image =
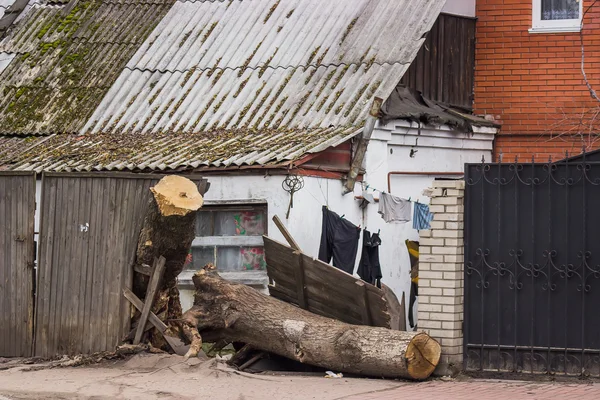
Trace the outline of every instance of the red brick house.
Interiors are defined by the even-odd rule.
[[[495,143],[495,158],[507,162],[513,161],[517,156],[519,160],[530,160],[533,155],[539,161],[564,157],[566,150],[571,154],[580,154],[583,148],[590,150],[600,147],[600,100],[591,95],[592,89],[600,96],[600,0],[478,0],[476,4],[476,53],[474,95],[474,113],[491,116],[503,125]],[[584,68],[590,88],[586,84],[582,70],[582,44],[584,57]]]

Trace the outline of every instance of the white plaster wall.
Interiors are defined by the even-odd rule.
[[[285,240],[271,220],[274,214],[279,215],[304,252],[317,259],[320,242],[322,217],[321,207],[325,205],[355,224],[374,232],[381,231],[382,243],[379,251],[383,277],[382,281],[395,292],[400,301],[405,293],[405,303],[408,308],[410,284],[410,261],[404,240],[419,240],[418,232],[412,228],[412,221],[404,224],[386,224],[378,212],[378,203],[368,205],[363,211],[353,196],[362,194],[361,184],[356,185],[354,194],[342,195],[343,186],[340,180],[311,177],[304,177],[305,187],[294,195],[294,206],[287,221],[285,215],[289,202],[289,195],[281,187],[284,176],[209,176],[211,186],[205,197],[206,201],[225,201],[264,200],[268,205],[268,235],[285,244]],[[410,171],[423,173],[419,175],[391,175],[391,193],[399,197],[417,199],[425,204],[429,200],[421,194],[438,175],[430,173],[435,171],[463,172],[465,162],[479,162],[483,156],[490,161],[492,148],[493,130],[483,129],[483,133],[467,134],[453,131],[446,127],[418,129],[417,125],[401,121],[392,121],[384,125],[379,125],[370,141],[364,164],[366,172],[364,179],[371,187],[388,192],[388,171]],[[182,306],[191,305],[191,291],[182,291]],[[360,261],[360,244],[355,265]],[[418,150],[410,158],[410,149]],[[379,192],[374,192],[375,198],[379,198]]]
[[[469,17],[475,17],[476,5],[476,0],[447,0],[442,12],[458,15],[468,16]]]

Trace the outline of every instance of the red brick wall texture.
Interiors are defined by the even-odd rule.
[[[581,153],[583,147],[589,150],[600,148],[600,102],[592,98],[581,73],[581,42],[579,33],[528,33],[532,23],[532,0],[478,0],[476,12],[478,18],[476,35],[475,114],[493,115],[502,125],[501,131],[496,140],[495,154],[496,160],[502,153],[502,161],[512,162],[515,158],[530,161],[532,156],[540,160],[563,158],[567,151],[572,155]],[[584,18],[583,38],[586,72],[590,83],[600,96],[600,1],[584,0],[583,11],[593,4]]]

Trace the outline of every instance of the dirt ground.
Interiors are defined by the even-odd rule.
[[[333,379],[313,374],[309,376],[250,374],[236,371],[215,359],[191,359],[186,361],[181,357],[173,355],[140,353],[125,361],[106,361],[92,366],[43,369],[35,370],[40,366],[24,365],[16,361],[0,364],[5,369],[0,371],[0,400],[11,399],[207,399],[215,400],[312,399],[334,400],[353,395],[370,394],[394,388],[404,383],[400,381],[349,378]]]
[[[460,375],[457,379],[432,379],[422,383],[403,381],[350,378],[325,378],[323,374],[274,373],[252,374],[236,371],[217,359],[196,359],[186,360],[176,355],[141,353],[126,360],[104,361],[98,364],[76,367],[47,368],[49,363],[24,364],[24,360],[0,359],[0,400],[35,399],[200,399],[223,400],[283,400],[287,399],[352,400],[394,400],[398,399],[473,400],[500,399],[521,400],[600,400],[600,384],[594,381],[583,381],[576,379],[555,380],[537,379],[528,381],[474,378]]]

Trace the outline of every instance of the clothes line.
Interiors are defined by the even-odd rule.
[[[386,191],[380,190],[368,184],[366,184],[366,187],[363,185],[363,189],[368,191],[370,189],[376,192],[385,193],[392,195],[392,194]],[[410,195],[409,198],[404,200],[410,201],[409,202],[421,204],[418,200],[412,200],[412,198]],[[364,184],[365,182],[362,183]]]
[[[370,189],[381,193],[379,205],[379,212],[386,223],[394,222],[405,223],[410,221],[411,217],[411,205],[414,204],[413,217],[412,215],[413,225],[413,229],[420,230],[430,229],[430,223],[433,219],[433,214],[429,211],[429,206],[411,198],[405,199],[398,197],[380,190],[363,181],[363,190],[367,191]]]

